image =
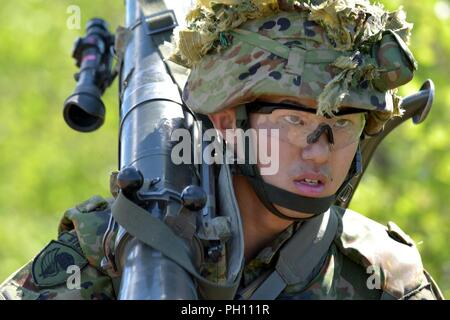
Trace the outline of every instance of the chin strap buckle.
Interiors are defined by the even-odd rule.
[[[338,197],[339,201],[343,202],[341,203],[346,203],[354,192],[354,188],[353,188],[352,184],[348,183],[342,190],[343,191],[339,192]]]

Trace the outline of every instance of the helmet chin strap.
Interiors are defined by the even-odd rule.
[[[249,146],[244,137],[244,142],[246,153],[245,164],[236,164],[237,169],[237,173],[246,177],[254,190],[259,199],[270,212],[283,219],[291,221],[302,221],[310,219],[326,212],[335,202],[338,196],[346,193],[351,186],[349,182],[354,177],[362,172],[361,150],[359,146],[346,179],[335,194],[327,197],[317,198],[302,196],[277,187],[264,181],[256,164],[248,164]],[[326,133],[330,144],[334,144],[333,136],[331,128],[325,124],[321,124],[315,131],[308,136],[308,143],[312,144],[317,142],[322,134]],[[276,205],[287,209],[311,215],[309,217],[301,218],[288,216],[279,211],[275,206]],[[245,114],[245,120],[238,117],[237,127],[245,130],[249,129],[248,119],[246,110],[244,108]]]
[[[242,164],[237,165],[240,174],[246,177],[250,183],[259,199],[270,212],[283,219],[293,221],[308,220],[327,211],[336,199],[335,195],[323,198],[314,198],[302,196],[277,187],[264,181],[256,165]],[[285,208],[312,215],[306,218],[299,218],[287,216],[278,210],[275,205]]]

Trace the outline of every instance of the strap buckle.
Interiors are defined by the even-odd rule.
[[[348,183],[338,195],[338,199],[343,203],[345,203],[349,200],[352,195],[354,191],[353,185],[350,183]]]

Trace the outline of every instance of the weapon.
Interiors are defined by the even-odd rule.
[[[109,33],[107,24],[103,19],[94,18],[89,21],[86,28],[86,36],[77,39],[74,46],[72,56],[76,60],[76,64],[81,70],[74,75],[77,85],[73,94],[68,97],[64,103],[64,108],[63,115],[66,122],[69,126],[75,130],[83,132],[89,132],[97,129],[104,123],[105,107],[100,97],[108,86],[112,83],[117,74],[112,68],[113,55],[112,50],[114,42],[114,35]]]
[[[174,13],[169,10],[160,11],[150,17],[144,17],[138,0],[126,0],[126,29],[122,29],[123,55],[120,67],[119,95],[120,99],[119,172],[117,176],[117,183],[123,196],[147,211],[149,216],[165,223],[185,241],[184,249],[189,251],[191,239],[196,227],[196,214],[205,206],[207,195],[200,186],[200,176],[206,177],[203,181],[209,184],[212,167],[200,169],[194,165],[185,164],[175,165],[171,160],[171,150],[174,145],[170,135],[177,129],[187,129],[193,133],[197,130],[194,123],[195,116],[183,107],[178,86],[173,81],[154,42],[152,37],[165,37],[169,40],[173,28],[177,25]],[[118,299],[197,299],[197,291],[191,276],[178,264],[160,252],[141,241],[146,231],[127,224],[123,214],[114,215],[119,227],[114,254],[108,252],[108,264],[123,274]],[[98,18],[88,23],[87,36],[76,42],[74,54],[81,69],[76,90],[65,102],[64,117],[69,126],[79,131],[86,132],[97,129],[103,122],[104,108],[100,95],[113,79],[108,48],[112,47],[105,23]],[[115,222],[111,221],[109,229],[113,228]],[[193,147],[200,145],[194,141]],[[158,5],[161,1],[153,1]]]

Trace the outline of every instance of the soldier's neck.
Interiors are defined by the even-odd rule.
[[[267,246],[284,230],[293,222],[278,217],[273,214],[261,203],[250,184],[248,182],[244,176],[234,176],[233,179],[234,188],[242,219],[244,236],[244,252],[246,264],[247,263],[252,260],[263,248]]]

